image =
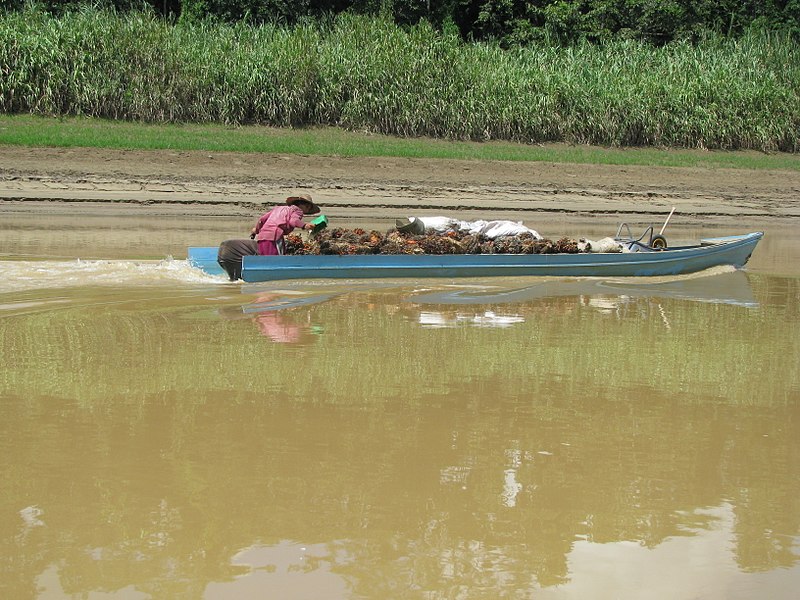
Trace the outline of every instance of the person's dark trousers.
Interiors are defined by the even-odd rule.
[[[242,266],[242,257],[248,255],[256,255],[258,250],[256,241],[244,239],[235,239],[222,242],[219,247],[217,261],[229,276],[230,281],[235,281],[241,278]]]

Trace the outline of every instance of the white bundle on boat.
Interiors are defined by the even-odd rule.
[[[499,237],[519,235],[525,233],[529,233],[536,239],[542,239],[541,235],[536,231],[525,226],[520,222],[515,222],[507,220],[496,220],[488,221],[484,220],[470,221],[465,221],[441,216],[439,217],[417,217],[426,227],[441,232],[446,231],[456,226],[461,230],[474,234],[481,234],[490,239],[495,239]]]
[[[607,237],[596,241],[592,241],[585,238],[581,238],[578,243],[578,247],[581,252],[604,253],[621,253],[630,251],[627,247],[611,237]]]

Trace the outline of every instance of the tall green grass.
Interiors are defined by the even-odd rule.
[[[87,116],[151,122],[209,122],[287,126],[328,125],[405,137],[426,136],[462,140],[506,140],[527,143],[562,141],[581,144],[796,151],[800,148],[800,49],[787,37],[761,33],[737,39],[710,38],[698,44],[676,43],[659,48],[628,40],[568,47],[535,46],[508,51],[487,44],[469,44],[424,24],[405,29],[383,20],[344,14],[329,22],[307,23],[293,27],[211,24],[170,24],[149,13],[85,9],[55,17],[33,9],[0,14],[0,112]]]

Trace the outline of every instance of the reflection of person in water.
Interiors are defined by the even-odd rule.
[[[298,343],[301,339],[304,328],[297,324],[287,321],[279,311],[268,311],[258,315],[255,320],[260,330],[261,334],[269,338],[274,342],[281,343]]]
[[[250,306],[256,315],[254,320],[258,326],[260,333],[274,342],[281,343],[300,343],[308,340],[311,329],[310,323],[311,313],[306,311],[305,322],[302,322],[302,314],[298,314],[297,309],[281,310],[275,307],[276,303],[285,298],[278,294],[260,294]]]
[[[218,311],[222,317],[235,320],[248,319],[256,323],[260,333],[274,342],[281,343],[309,343],[315,339],[317,335],[324,330],[321,326],[312,324],[312,316],[311,311],[300,306],[292,306],[292,300],[281,294],[273,293],[259,294],[253,302],[243,305],[222,307]]]

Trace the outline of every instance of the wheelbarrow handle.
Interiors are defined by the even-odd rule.
[[[659,233],[659,235],[663,235],[664,232],[671,217],[675,210],[675,207],[673,207]]]

